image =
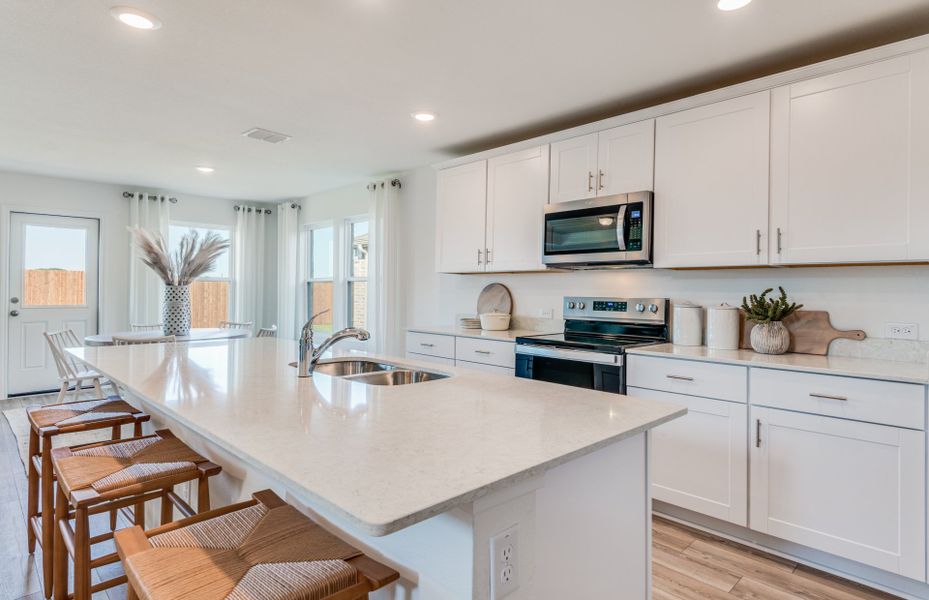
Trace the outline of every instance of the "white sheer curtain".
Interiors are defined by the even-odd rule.
[[[265,207],[238,206],[233,237],[233,300],[234,320],[238,322],[252,322],[256,328],[264,327],[264,299],[266,294],[265,277],[265,265],[266,232],[271,216]]]
[[[397,221],[400,181],[396,179],[388,179],[369,184],[371,220],[371,251],[369,267],[369,326],[372,336],[373,351],[386,354],[402,354],[404,344],[400,321],[401,286],[399,280],[399,251]]]
[[[277,221],[277,321],[279,338],[296,339],[306,313],[306,291],[301,282],[305,277],[305,250],[302,246],[300,231],[300,205],[292,202],[286,202],[278,205]]]
[[[161,312],[163,289],[163,282],[147,267],[140,261],[140,252],[129,237],[130,262],[129,285],[129,316],[131,324],[154,324],[162,322]],[[154,234],[161,234],[167,242],[169,222],[169,200],[165,197],[137,190],[130,199],[130,210],[129,225],[140,227]]]

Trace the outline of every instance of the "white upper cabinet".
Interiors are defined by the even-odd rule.
[[[716,267],[767,264],[768,200],[770,93],[765,91],[657,118],[655,168],[655,242],[654,262],[656,267]]]
[[[437,271],[454,273],[484,271],[485,233],[485,221],[487,190],[487,161],[480,161],[437,171],[436,220],[436,259]]]
[[[641,191],[653,191],[655,121],[651,119],[599,132],[598,137],[598,170],[596,180],[598,196],[602,196]]]
[[[779,264],[871,262],[929,259],[929,71],[929,53],[923,52],[863,66],[776,89],[772,98],[772,176],[771,263]]]
[[[596,196],[597,155],[598,149],[598,134],[594,133],[551,144],[550,202],[554,203],[572,201]]]
[[[607,130],[558,142],[551,144],[551,169],[550,202],[555,203],[639,191],[649,191],[653,190],[654,154],[654,118],[644,121],[621,126]]]
[[[485,259],[486,271],[507,271],[544,270],[545,266],[541,263],[544,222],[544,208],[548,201],[549,169],[549,146],[545,145],[488,160],[487,170],[487,252]]]

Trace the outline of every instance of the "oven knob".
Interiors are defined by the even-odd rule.
[[[639,304],[636,304],[635,309],[637,312],[644,312],[645,308],[645,305],[641,303],[637,303]]]
[[[587,307],[586,306],[584,302],[579,302],[577,306],[578,306],[578,309],[583,310]]]
[[[576,306],[575,302],[572,301],[567,303],[567,305],[569,309],[574,309]]]
[[[648,306],[648,310],[653,313],[657,313],[658,311],[658,306],[655,304],[651,304]]]

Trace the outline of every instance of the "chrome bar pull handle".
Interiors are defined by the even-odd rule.
[[[782,231],[780,227],[778,227],[776,231],[777,236],[777,253],[780,255],[782,252]]]
[[[598,190],[603,190],[605,186],[604,187],[603,179],[605,178],[605,174],[601,168],[598,172]]]
[[[817,398],[830,400],[843,401],[848,401],[848,397],[834,395],[815,393],[810,393],[809,396],[813,398]]]
[[[762,424],[760,419],[756,419],[756,448],[761,448],[761,436]]]
[[[477,265],[479,266],[483,264],[482,261],[482,251],[481,249],[477,249]]]
[[[667,374],[666,378],[675,380],[686,381],[694,381],[694,377]]]
[[[761,231],[760,229],[756,229],[756,255],[760,256],[761,252]]]
[[[593,182],[594,174],[592,171],[588,171],[588,192],[593,192]]]

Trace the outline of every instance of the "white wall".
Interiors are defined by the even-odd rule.
[[[792,298],[810,309],[829,310],[834,327],[864,329],[869,337],[884,337],[884,323],[889,321],[918,323],[920,340],[929,340],[929,266],[894,266],[748,269],[693,271],[635,270],[553,273],[481,275],[441,275],[435,273],[434,259],[435,175],[432,168],[424,167],[401,175],[404,234],[402,238],[405,269],[408,273],[407,286],[406,326],[450,324],[458,313],[474,312],[477,295],[487,283],[498,281],[508,286],[514,297],[514,314],[538,318],[540,309],[553,309],[556,317],[560,316],[563,295],[668,297],[674,300],[689,300],[704,305],[725,302],[739,304],[743,295],[759,292],[766,287],[784,286]]]
[[[368,214],[370,207],[370,196],[362,182],[352,185],[316,194],[303,199],[299,202],[303,207],[301,211],[301,224],[305,225],[319,222],[332,221]]]

